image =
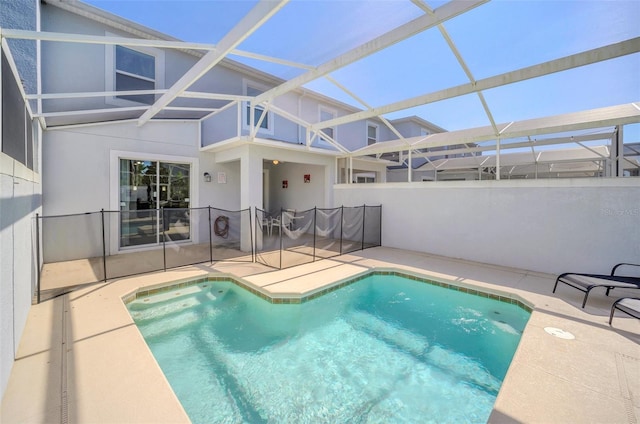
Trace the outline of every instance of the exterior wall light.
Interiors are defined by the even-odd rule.
[[[277,160],[273,160],[273,164],[276,165],[280,164],[279,163],[279,161]]]
[[[212,178],[210,174],[207,172],[205,172],[204,175],[204,181],[207,182],[211,182]]]

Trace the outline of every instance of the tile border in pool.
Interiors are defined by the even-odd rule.
[[[407,279],[445,288],[514,305],[530,313],[534,310],[535,306],[514,294],[503,292],[492,292],[488,290],[483,290],[471,285],[465,286],[457,284],[453,284],[449,281],[393,268],[375,268],[329,285],[305,295],[286,295],[274,297],[267,294],[234,275],[217,273],[197,278],[190,278],[166,282],[156,285],[136,289],[122,297],[123,302],[127,304],[139,298],[176,289],[214,281],[229,281],[270,303],[277,304],[300,304],[312,300],[361,280],[367,277],[377,275],[386,275],[402,277]]]

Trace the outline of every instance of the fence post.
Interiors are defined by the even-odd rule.
[[[212,230],[211,211],[211,207],[209,204],[208,209],[208,223],[209,241],[210,261],[211,264],[213,264],[213,256],[212,235]]]
[[[279,263],[279,269],[282,269],[282,262],[283,246],[283,242],[282,237],[284,226],[283,215],[284,215],[282,207],[281,206],[280,221],[280,230],[279,234],[280,240]]]
[[[381,233],[382,227],[382,205],[380,205],[379,208],[380,211],[379,216],[379,227],[378,232],[379,230],[379,235],[378,240],[379,238],[379,245],[377,246],[382,246],[382,231]]]
[[[41,277],[40,260],[40,227],[39,222],[40,218],[38,213],[36,213],[36,257],[37,262],[36,267],[37,272],[36,291],[36,295],[37,299],[36,300],[37,304],[39,304],[41,299],[40,292],[40,281]]]
[[[343,245],[343,227],[344,211],[344,207],[342,204],[341,209],[340,229],[340,255],[342,255]]]
[[[314,207],[314,219],[313,226],[314,224],[313,239],[313,260],[315,263],[316,257],[316,238],[317,218],[317,207]]]
[[[248,210],[249,218],[249,231],[250,235],[251,253],[252,263],[255,262],[255,258],[254,237],[254,232],[257,232],[258,223],[257,216],[255,218],[255,224],[254,231],[252,231],[252,224],[251,215],[252,217],[251,211],[251,207],[250,205]],[[257,206],[255,209],[257,215]],[[257,234],[255,238],[257,242]],[[240,222],[242,222],[242,219],[240,219]]]
[[[363,214],[362,231],[361,246],[361,250],[364,250],[365,229],[365,225],[366,209],[366,205],[367,204],[363,205]]]
[[[106,249],[105,228],[105,223],[104,208],[102,208],[101,211],[102,236],[103,263],[104,281],[105,283],[107,280],[107,275],[106,254]]]
[[[259,214],[261,210],[256,206],[254,209],[254,213],[255,225],[252,232],[252,263],[257,261],[258,240],[259,240],[258,234],[258,230],[260,229],[261,235],[260,240],[262,241],[261,246],[264,246],[264,236],[262,235],[263,231],[262,224],[265,215],[264,210],[260,217]],[[253,241],[255,238],[255,246],[253,246]]]
[[[166,245],[165,224],[165,208],[161,206],[160,210],[162,217],[162,227],[163,257],[163,267],[165,273],[167,271],[166,258]]]

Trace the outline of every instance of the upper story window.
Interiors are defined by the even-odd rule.
[[[150,48],[133,48],[117,45],[113,46],[106,46],[105,51],[105,85],[107,91],[122,91],[155,90],[164,88],[164,52],[158,49]],[[142,94],[140,95],[128,95],[116,96],[106,99],[107,103],[123,106],[128,106],[144,104],[151,105],[157,100],[155,94]],[[116,35],[107,33],[108,37]]]
[[[244,110],[244,115],[243,125],[244,129],[248,129],[253,126],[259,126],[258,131],[264,133],[273,134],[273,119],[272,114],[266,111],[265,110],[264,106],[260,105],[255,106],[254,110],[254,120],[253,125],[250,124],[251,116],[251,107],[250,102],[246,102]],[[258,83],[244,80],[244,94],[248,96],[256,97],[270,88],[266,86]],[[265,115],[263,120],[262,118],[263,114]]]
[[[430,131],[424,128],[420,128],[420,136],[427,136],[431,134]]]
[[[115,90],[120,91],[143,90],[153,90],[156,86],[155,57],[123,46],[116,46],[115,69]],[[135,95],[117,96],[117,98],[134,101],[147,104],[153,104],[156,97],[152,94],[146,94],[144,95]]]
[[[337,118],[337,111],[319,105],[319,120],[320,122],[329,120]],[[326,128],[322,128],[322,131],[329,137],[334,140],[336,139],[336,127],[328,127]]]
[[[379,132],[379,126],[376,124],[369,122],[367,124],[367,145],[370,145],[378,142]]]

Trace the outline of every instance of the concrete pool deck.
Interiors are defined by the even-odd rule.
[[[556,276],[388,248],[379,247],[278,271],[253,263],[221,263],[191,266],[175,270],[113,280],[106,284],[96,284],[32,307],[2,403],[0,423],[57,422],[185,422],[189,420],[129,315],[122,298],[140,288],[157,286],[165,283],[223,273],[239,278],[253,288],[273,297],[305,295],[375,268],[392,268],[450,282],[457,285],[478,287],[484,291],[515,296],[535,307],[496,401],[489,421],[498,423],[533,422],[557,423],[578,422],[640,423],[640,321],[620,314],[608,325],[609,307],[617,297],[639,295],[636,290],[613,290],[611,297],[606,297],[603,290],[594,290],[584,310],[580,308],[583,293],[562,284],[555,294],[551,293]],[[566,340],[547,334],[545,327],[560,328],[573,334],[576,339]]]

